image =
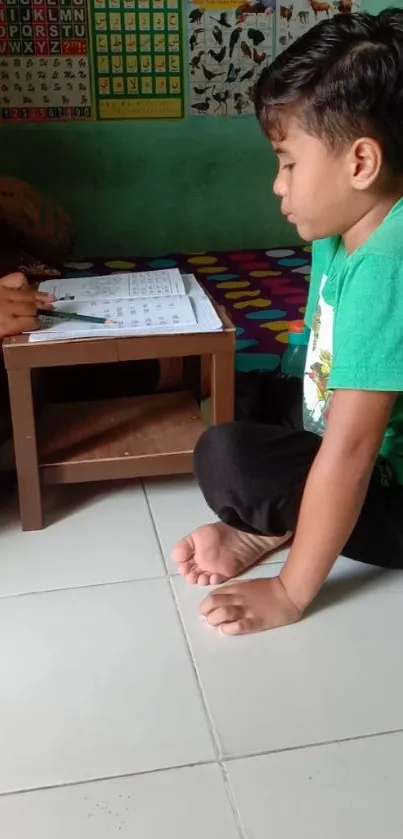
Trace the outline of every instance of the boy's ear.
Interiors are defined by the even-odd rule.
[[[349,160],[352,185],[354,189],[362,191],[371,187],[378,177],[382,166],[383,160],[382,150],[378,142],[374,138],[363,137],[355,141],[352,146],[349,153],[350,160]]]

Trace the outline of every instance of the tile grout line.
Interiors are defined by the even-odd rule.
[[[99,776],[73,781],[69,781],[27,788],[4,791],[0,791],[0,799],[9,796],[20,795],[68,787],[83,786],[87,784],[91,784],[122,779],[193,768],[200,766],[218,766],[227,772],[226,765],[232,762],[297,751],[313,748],[318,748],[357,741],[374,739],[380,737],[387,737],[398,734],[403,734],[403,728],[399,728],[326,741],[317,742],[258,752],[253,752],[236,755],[224,756],[218,759],[204,760],[199,761],[140,770],[113,775]]]
[[[161,541],[159,534],[158,528],[153,513],[150,501],[144,481],[142,481],[141,484],[145,501],[146,506],[149,514],[152,526],[153,531],[157,541],[160,554],[165,572],[165,577],[169,577],[169,571]]]
[[[180,610],[179,605],[173,585],[172,579],[168,577],[168,581],[176,612],[180,623],[181,629],[186,645],[190,662],[197,684],[201,698],[204,711],[212,740],[217,761],[222,760],[222,752],[219,741],[218,734],[202,685],[201,680],[196,665],[191,646],[190,641]]]
[[[127,577],[121,579],[101,580],[97,582],[85,582],[78,584],[72,584],[60,585],[49,588],[44,588],[32,591],[11,591],[7,593],[0,592],[0,602],[7,599],[45,594],[50,594],[55,592],[70,591],[95,588],[110,585],[118,585],[130,583],[151,582],[158,580],[177,579],[180,575],[177,573],[171,573],[167,567],[164,556],[163,558],[163,569],[162,573],[155,576]],[[284,562],[279,560],[268,563],[262,563],[262,567],[278,565],[282,565]],[[160,543],[159,550],[161,551]]]
[[[224,762],[220,761],[220,769],[227,797],[234,819],[240,839],[248,839],[247,835],[244,828],[239,810],[237,805],[235,796],[229,778],[227,768]]]
[[[233,762],[248,759],[262,757],[266,755],[274,755],[316,748],[326,747],[333,745],[373,739],[379,737],[396,735],[397,734],[403,734],[403,728],[387,729],[379,731],[336,738],[328,740],[324,740],[296,745],[287,746],[279,748],[267,749],[259,751],[248,752],[222,756],[221,761],[227,764]]]
[[[218,737],[215,726],[201,682],[197,669],[190,642],[180,610],[173,584],[172,578],[168,570],[162,545],[157,527],[152,511],[146,491],[144,490],[145,496],[156,538],[158,541],[161,553],[164,559],[164,563],[167,569],[167,579],[176,613],[178,617],[183,638],[184,638],[189,660],[195,677],[202,703],[208,727],[212,740],[217,761],[221,756],[221,750]]]
[[[204,760],[206,761],[193,762],[186,764],[174,764],[167,766],[122,773],[113,775],[97,776],[81,779],[80,780],[46,784],[40,786],[4,791],[0,791],[0,800],[5,797],[67,788],[84,786],[88,784],[95,784],[105,782],[121,780],[141,776],[150,776],[156,774],[160,774],[171,771],[179,771],[183,769],[191,769],[200,766],[219,766],[218,760]]]
[[[108,586],[122,585],[130,583],[139,583],[159,581],[166,581],[166,573],[159,576],[153,577],[140,577],[134,578],[130,577],[116,580],[108,580],[91,583],[85,583],[73,585],[62,586],[46,589],[47,588],[31,591],[11,592],[7,594],[0,593],[0,604],[2,600],[22,597],[26,597],[44,594],[49,594],[66,591],[76,591],[84,589],[89,589]]]

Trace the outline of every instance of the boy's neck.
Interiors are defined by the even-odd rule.
[[[383,222],[386,217],[395,205],[403,196],[403,188],[401,184],[395,192],[377,198],[374,203],[342,237],[347,253],[350,255],[358,248],[364,244],[367,240]]]

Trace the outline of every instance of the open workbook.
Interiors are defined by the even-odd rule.
[[[193,275],[182,276],[177,268],[150,272],[115,274],[106,276],[48,280],[41,283],[38,290],[54,295],[56,299],[55,310],[64,313],[106,319],[110,324],[61,319],[51,314],[41,316],[43,328],[29,335],[30,342],[39,342],[88,338],[211,332],[223,329],[222,323],[208,297]]]

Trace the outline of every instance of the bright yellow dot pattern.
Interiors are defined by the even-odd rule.
[[[269,306],[273,303],[271,300],[260,298],[252,300],[243,302],[239,302],[234,304],[234,308],[239,309],[244,309],[249,307],[258,308],[264,308]]]
[[[289,337],[288,336],[288,331],[286,332],[282,332],[275,336],[275,340],[279,342],[284,344],[288,344]]]
[[[196,255],[188,259],[188,262],[193,265],[213,265],[218,261],[216,257],[205,255]]]
[[[228,270],[226,267],[213,265],[215,266],[213,266],[208,267],[204,266],[199,268],[199,273],[204,274],[215,274],[224,273]]]
[[[132,261],[120,260],[114,260],[104,263],[107,267],[113,270],[129,270],[135,268],[136,263]]]
[[[280,271],[270,270],[255,270],[250,272],[250,276],[254,278],[261,278],[274,277],[281,276],[281,272]]]
[[[88,261],[71,261],[73,262],[68,262],[64,263],[64,267],[73,269],[74,270],[88,270],[92,268],[93,267],[93,263]]]
[[[216,287],[230,290],[235,289],[250,288],[250,282],[246,281],[225,281],[223,282],[216,283]],[[259,295],[259,290],[255,293]]]
[[[263,328],[268,329],[275,332],[280,332],[284,330],[288,330],[289,325],[288,321],[273,321],[271,322],[267,322],[260,325],[262,329]]]
[[[233,300],[245,298],[254,298],[258,297],[260,293],[258,289],[254,291],[235,291],[226,293],[225,297]]]

